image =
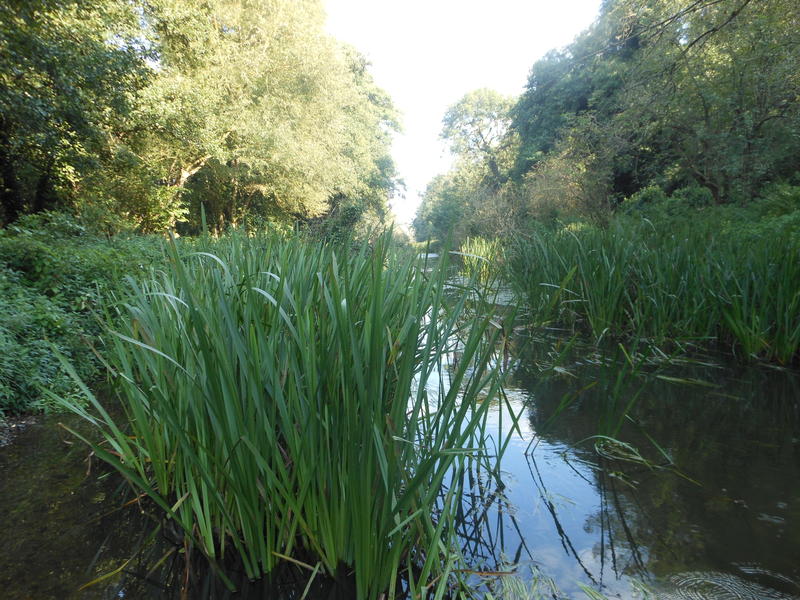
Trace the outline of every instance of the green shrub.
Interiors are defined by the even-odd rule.
[[[49,244],[32,236],[23,233],[18,235],[0,237],[0,265],[21,275],[26,279],[28,284],[38,287],[43,291],[57,289],[60,280],[64,274],[65,262],[55,249]]]
[[[773,183],[763,189],[759,198],[753,203],[752,207],[758,216],[765,217],[782,217],[800,211],[800,186],[786,183]]]
[[[637,192],[628,198],[624,200],[620,206],[620,211],[628,213],[645,208],[649,206],[663,203],[669,198],[663,189],[657,186],[649,186]]]
[[[69,394],[76,389],[74,382],[64,374],[54,351],[58,352],[72,360],[83,377],[93,374],[95,364],[81,339],[81,330],[74,316],[45,296],[21,284],[19,275],[0,267],[0,356],[0,413],[16,413],[28,410],[41,402],[43,390],[48,389],[60,394]]]
[[[696,185],[692,185],[678,189],[671,195],[671,199],[684,205],[693,208],[700,208],[710,206],[714,203],[714,198],[711,190],[705,187]]]
[[[62,393],[74,388],[74,384],[62,370],[55,356],[56,351],[69,358],[85,378],[97,373],[97,361],[90,344],[97,344],[100,327],[96,316],[105,297],[121,289],[124,274],[143,273],[162,258],[161,243],[156,239],[139,236],[108,239],[92,234],[73,217],[62,213],[42,213],[21,218],[14,226],[0,232],[0,349],[0,411],[19,412],[42,407],[42,390],[49,389]]]

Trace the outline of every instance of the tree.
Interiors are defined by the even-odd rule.
[[[212,0],[201,3],[166,0],[34,0],[3,5],[0,29],[0,171],[4,222],[12,221],[22,212],[42,210],[58,204],[112,211],[145,231],[158,231],[199,214],[200,204],[208,204],[217,225],[234,224],[249,217],[305,220],[332,213],[346,204],[361,216],[382,219],[396,179],[389,153],[390,135],[397,121],[389,98],[373,84],[362,56],[323,33],[324,13],[320,0]]]
[[[629,83],[619,125],[635,132],[639,148],[658,148],[660,170],[671,173],[664,184],[670,187],[696,183],[709,189],[717,202],[750,200],[767,181],[790,175],[795,170],[800,152],[800,80],[798,73],[800,46],[796,33],[800,10],[797,3],[778,0],[755,2],[748,0],[730,0],[696,7],[697,3],[653,3],[649,12],[628,13],[631,17],[665,23],[643,47],[634,80]]]
[[[158,67],[151,84],[142,92],[136,135],[122,143],[158,176],[158,180],[173,190],[173,198],[179,203],[189,180],[213,162],[214,178],[219,181],[223,170],[229,169],[225,177],[249,198],[260,198],[271,206],[270,212],[305,219],[325,214],[333,197],[364,195],[365,184],[388,153],[389,136],[384,126],[392,120],[390,101],[370,80],[360,57],[322,32],[323,11],[319,1],[263,0],[253,3],[236,0],[216,0],[197,8],[176,0],[160,0],[147,6],[146,19],[148,36],[157,49]],[[202,201],[200,188],[193,186],[195,201]]]
[[[508,160],[515,150],[515,137],[509,134],[509,127],[511,123],[509,112],[515,100],[490,89],[480,89],[468,93],[458,102],[449,108],[444,116],[441,137],[450,143],[451,150],[458,159],[470,164],[475,168],[485,167],[488,171],[484,179],[489,186],[498,190],[507,179]]]
[[[466,210],[466,204],[457,189],[457,185],[452,174],[436,176],[427,186],[413,222],[415,237],[420,242],[434,239],[443,240],[449,239],[453,233],[453,228],[461,224]]]
[[[797,3],[786,0],[610,0],[604,4],[598,21],[563,52],[551,53],[534,65],[525,93],[512,111],[514,129],[520,134],[521,146],[513,178],[520,180],[528,171],[553,173],[553,159],[545,170],[536,166],[554,152],[564,156],[580,155],[589,171],[610,178],[609,196],[613,203],[653,183],[671,189],[694,184],[708,188],[718,202],[751,199],[765,182],[790,175],[796,168],[800,137],[798,70],[800,59],[796,30],[800,17]],[[585,151],[587,137],[595,148],[606,147],[606,151]],[[580,147],[568,149],[571,139]]]
[[[0,5],[0,200],[3,222],[12,222],[23,212],[45,210],[77,195],[81,178],[99,169],[109,152],[108,133],[131,114],[134,94],[145,84],[147,74],[143,67],[143,58],[146,54],[137,37],[137,19],[131,4],[112,0],[15,0]]]
[[[511,123],[509,111],[515,100],[488,89],[480,89],[469,93],[448,109],[444,116],[441,137],[448,142],[457,162],[449,174],[437,177],[428,186],[414,222],[415,234],[418,239],[451,239],[455,244],[468,235],[493,236],[505,226],[514,209],[510,202],[514,197],[511,187],[505,189],[518,147],[516,134],[508,129]]]

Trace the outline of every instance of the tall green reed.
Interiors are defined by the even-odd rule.
[[[97,426],[105,439],[93,449],[161,507],[212,562],[222,563],[235,554],[251,579],[270,572],[280,561],[299,556],[337,578],[353,572],[359,598],[395,597],[403,591],[416,595],[445,593],[458,557],[455,534],[461,499],[461,472],[466,460],[494,460],[482,449],[489,401],[498,393],[500,376],[491,359],[496,335],[487,316],[464,319],[466,296],[446,299],[446,267],[425,272],[413,257],[401,259],[392,253],[387,236],[357,251],[335,251],[294,240],[234,235],[219,241],[207,240],[190,254],[171,244],[169,267],[145,281],[130,280],[131,296],[111,309],[118,328],[108,336],[107,357],[128,422],[117,423],[87,389],[89,408],[69,404],[69,408]],[[459,361],[449,367],[450,386],[435,385],[442,376],[442,358],[458,344]]]
[[[468,237],[462,244],[459,252],[455,252],[462,258],[462,271],[466,277],[473,278],[482,283],[487,283],[498,278],[503,267],[504,255],[502,244],[499,239],[488,239],[480,237]]]
[[[586,227],[577,232],[566,230],[546,232],[538,231],[528,238],[518,239],[508,256],[510,278],[518,293],[526,298],[535,325],[556,325],[593,336],[595,340],[645,338],[660,346],[689,343],[699,346],[726,346],[748,359],[754,358],[787,363],[796,359],[800,350],[800,249],[784,235],[747,239],[732,232],[715,232],[705,226],[688,223],[669,230],[660,229],[647,221],[624,220],[615,221],[607,228]]]

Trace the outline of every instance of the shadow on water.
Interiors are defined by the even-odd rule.
[[[133,510],[117,511],[116,497],[120,483],[116,476],[107,473],[97,461],[88,461],[86,446],[73,442],[72,436],[57,425],[64,418],[44,417],[30,424],[8,445],[0,449],[0,520],[3,530],[3,550],[0,554],[0,589],[4,598],[107,598],[107,588],[99,586],[89,593],[77,592],[81,585],[118,567],[120,559],[130,557],[132,540],[142,528],[140,515]]]
[[[208,600],[291,599],[300,598],[308,587],[307,597],[322,600],[351,599],[355,590],[346,576],[339,583],[317,577],[309,584],[309,572],[290,564],[272,579],[251,583],[242,574],[237,578],[235,565],[228,571],[239,590],[233,595],[196,552],[189,562],[191,567],[187,570],[180,536],[163,523],[147,501],[136,502],[125,484],[100,461],[90,459],[87,448],[59,425],[63,424],[87,432],[82,422],[68,414],[29,419],[10,443],[0,447],[0,522],[2,529],[3,548],[0,554],[0,595],[4,600],[31,599],[37,600],[147,598],[163,600],[179,599],[187,581],[192,592],[186,597]],[[96,583],[83,589],[84,585],[99,579]]]

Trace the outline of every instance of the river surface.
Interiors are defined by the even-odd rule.
[[[690,365],[644,370],[650,373],[619,377],[619,362],[601,359],[563,365],[544,382],[528,357],[510,364],[505,402],[492,407],[492,427],[508,432],[512,413],[520,416],[502,463],[502,486],[474,484],[486,527],[472,548],[475,564],[488,568],[514,564],[520,577],[550,579],[560,592],[548,597],[585,598],[579,585],[587,585],[610,597],[639,598],[638,584],[643,581],[660,599],[800,598],[800,378],[787,370]],[[57,425],[67,417],[39,417],[0,450],[0,523],[3,545],[0,555],[0,597],[7,599],[118,598],[164,597],[153,577],[135,560],[101,583],[81,592],[81,585],[120,568],[142,543],[149,522],[134,506],[121,510],[120,481],[96,462],[86,463],[87,449]],[[614,444],[593,435],[614,432],[622,406],[635,397],[632,420],[624,420],[616,436],[631,447]],[[561,406],[560,416],[549,418]]]
[[[116,597],[117,588],[124,576],[110,578],[111,583],[102,582],[87,592],[79,591],[81,586],[116,569],[135,552],[137,542],[146,525],[136,509],[117,510],[121,504],[120,481],[98,461],[89,459],[89,449],[58,424],[63,423],[85,430],[76,419],[66,415],[27,418],[6,445],[0,447],[0,532],[3,542],[0,551],[0,599],[43,599],[102,598]]]
[[[502,461],[505,502],[496,501],[495,516],[502,524],[494,537],[503,539],[503,553],[518,563],[527,561],[554,582],[567,597],[584,597],[577,584],[589,585],[612,597],[639,597],[636,583],[643,582],[660,598],[800,598],[800,380],[796,374],[767,368],[732,368],[688,366],[648,369],[636,376],[619,377],[619,362],[575,365],[545,382],[531,375],[527,364],[520,362],[509,380],[507,411],[520,414],[519,429]],[[612,429],[628,400],[635,397],[637,403],[616,436],[637,450],[643,461],[627,447],[604,442],[597,434]],[[565,406],[551,423],[547,420],[561,406]]]

